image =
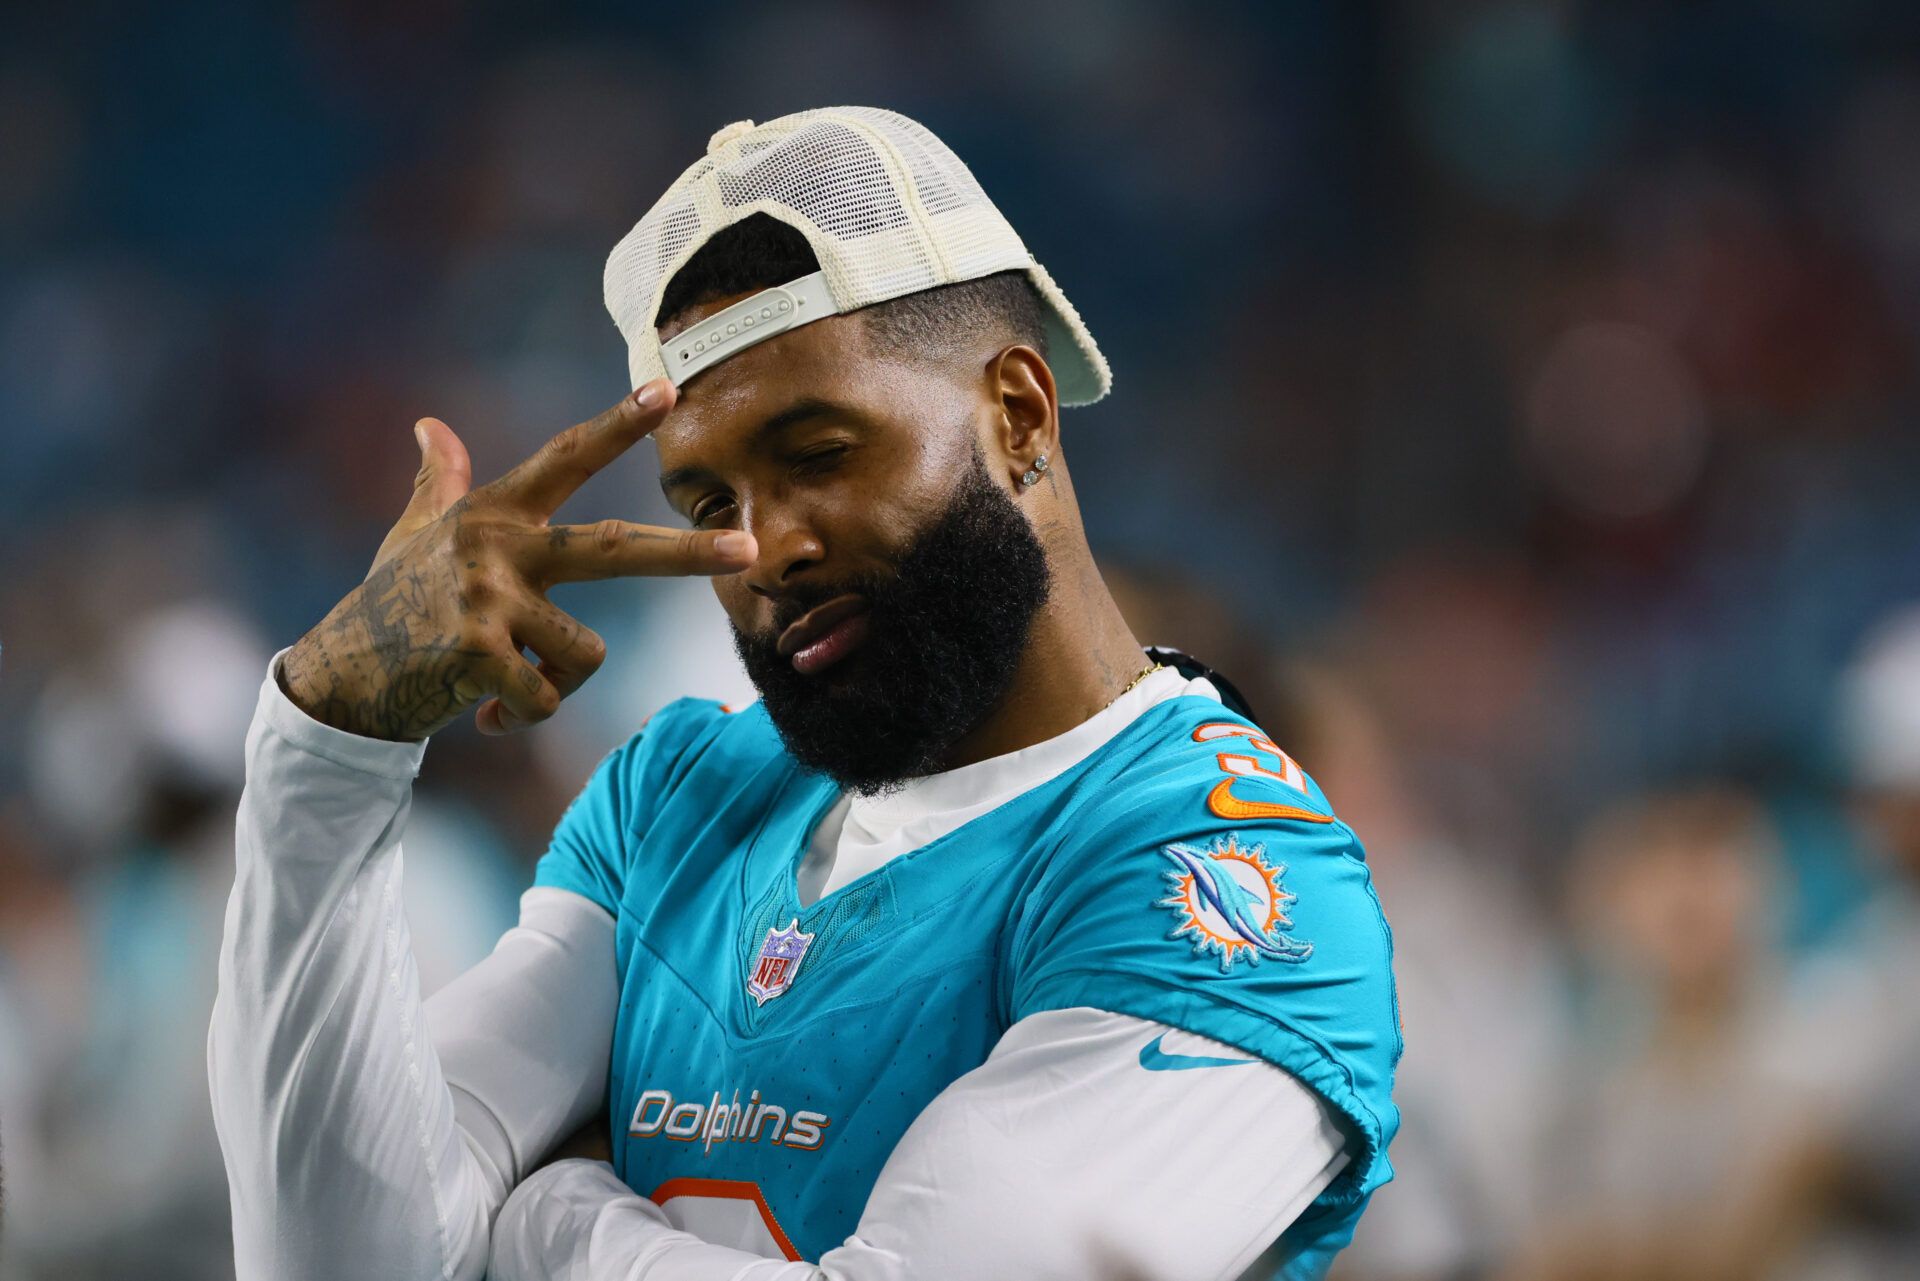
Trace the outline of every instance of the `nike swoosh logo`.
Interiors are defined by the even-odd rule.
[[[1207,1056],[1169,1054],[1161,1049],[1164,1033],[1142,1047],[1139,1056],[1140,1066],[1151,1071],[1187,1070],[1199,1068],[1240,1066],[1256,1061],[1249,1059],[1235,1059]]]

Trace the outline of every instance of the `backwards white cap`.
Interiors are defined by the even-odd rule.
[[[677,385],[754,344],[806,323],[920,291],[1015,269],[1026,271],[1045,303],[1049,360],[1063,405],[1090,404],[1108,393],[1110,368],[1075,310],[956,155],[923,126],[897,113],[866,107],[837,107],[795,113],[766,123],[736,122],[714,134],[702,159],[686,170],[612,251],[605,270],[605,302],[628,345],[632,386],[666,375]],[[657,311],[669,280],[715,233],[755,213],[765,213],[804,234],[821,270],[753,296],[660,343],[656,329]]]

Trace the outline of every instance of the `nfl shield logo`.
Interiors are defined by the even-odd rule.
[[[785,930],[770,929],[760,951],[755,969],[747,984],[748,993],[761,1005],[785,992],[791,985],[814,935],[798,931],[796,916]]]

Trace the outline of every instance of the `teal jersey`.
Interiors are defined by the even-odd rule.
[[[1401,1049],[1388,932],[1356,836],[1333,816],[1320,789],[1263,733],[1216,702],[1188,694],[1152,706],[1077,766],[804,907],[795,876],[814,827],[839,796],[834,783],[797,765],[759,705],[735,714],[705,700],[676,701],[602,764],[560,823],[535,883],[583,894],[615,916],[620,995],[608,1082],[615,1169],[630,1187],[663,1203],[680,1196],[739,1198],[763,1218],[772,1250],[815,1261],[851,1234],[884,1162],[916,1115],[949,1083],[981,1064],[1010,1025],[1037,1012],[1086,1007],[1152,1020],[1228,1043],[1285,1069],[1328,1103],[1344,1134],[1350,1163],[1282,1239],[1288,1276],[1317,1274],[1348,1239],[1370,1192],[1392,1176],[1386,1151],[1399,1123],[1390,1088]]]

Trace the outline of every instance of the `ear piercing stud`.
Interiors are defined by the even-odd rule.
[[[1049,456],[1042,452],[1033,462],[1025,473],[1021,476],[1020,482],[1023,487],[1030,487],[1038,483],[1040,479],[1049,469]]]

